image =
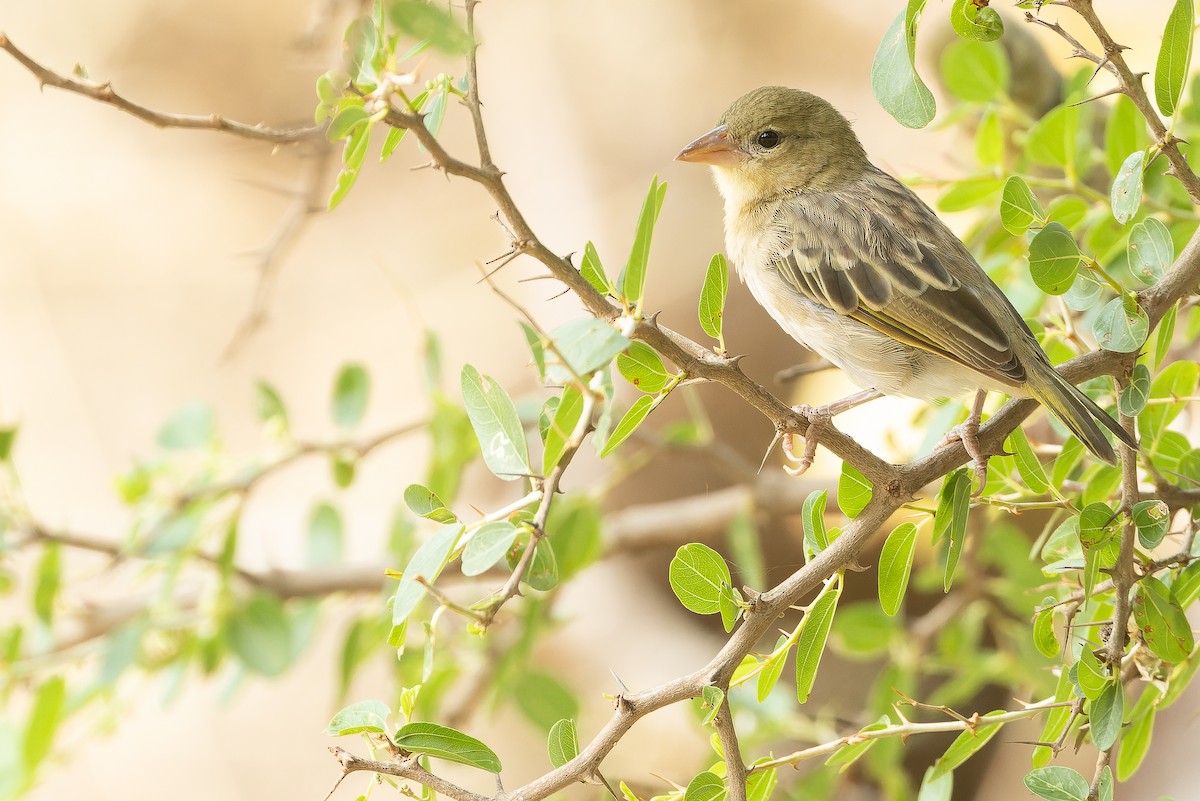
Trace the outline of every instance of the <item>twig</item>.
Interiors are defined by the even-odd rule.
[[[293,199],[272,236],[258,252],[255,266],[257,279],[249,310],[235,331],[224,351],[223,358],[229,359],[260,329],[266,319],[266,312],[279,270],[285,258],[299,240],[309,222],[315,214],[325,211],[325,205],[321,200],[334,147],[326,142],[315,146],[308,168],[291,194]]]
[[[489,801],[488,797],[464,789],[424,769],[419,763],[415,755],[392,761],[385,762],[360,758],[339,747],[329,747],[330,751],[342,766],[344,775],[358,771],[367,771],[394,776],[415,781],[439,793],[459,801]]]
[[[257,124],[252,125],[228,119],[219,114],[201,115],[190,115],[159,112],[133,102],[116,92],[109,82],[99,82],[61,75],[42,65],[17,48],[5,34],[0,33],[0,49],[5,50],[37,78],[41,87],[50,86],[72,92],[115,107],[157,127],[170,128],[216,130],[248,139],[280,144],[297,142],[314,139],[322,135],[323,126],[312,126],[288,128],[273,128]]]
[[[791,765],[810,759],[830,755],[846,746],[868,741],[893,737],[907,737],[916,734],[962,731],[983,726],[1000,725],[1037,716],[1052,708],[1070,706],[1072,702],[1055,702],[1052,697],[1029,705],[1022,709],[986,717],[976,714],[969,717],[961,716],[955,720],[925,723],[907,722],[867,731],[859,731],[836,740],[796,751],[787,755],[750,766],[751,773],[775,767]]]

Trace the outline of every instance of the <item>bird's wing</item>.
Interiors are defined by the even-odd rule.
[[[970,255],[927,207],[894,180],[892,186],[872,186],[872,192],[859,198],[831,194],[799,198],[786,209],[792,219],[783,221],[791,236],[791,249],[785,248],[775,265],[790,285],[808,299],[872,327],[900,341],[957,362],[1004,384],[1015,385],[1025,381],[1025,371],[998,316],[1016,314],[997,288],[995,295],[966,287],[945,265],[949,259],[969,260],[956,266],[958,275],[965,269],[977,271],[980,281],[991,282]]]

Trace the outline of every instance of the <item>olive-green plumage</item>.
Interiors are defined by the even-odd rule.
[[[724,200],[727,251],[755,298],[791,336],[841,367],[857,385],[889,394],[929,399],[958,396],[969,390],[997,390],[1042,402],[1099,458],[1113,463],[1116,456],[1101,426],[1132,447],[1137,444],[1107,413],[1057,373],[1022,318],[961,242],[924,202],[898,181],[872,164],[847,120],[825,100],[806,92],[782,87],[762,87],[736,100],[721,118],[719,126],[684,149],[679,159],[710,164]]]

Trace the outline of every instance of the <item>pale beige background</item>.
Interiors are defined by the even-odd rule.
[[[269,238],[289,202],[258,185],[295,186],[303,169],[296,154],[213,133],[159,130],[87,99],[38,87],[19,65],[0,57],[0,418],[22,423],[16,457],[34,512],[46,522],[118,538],[128,518],[111,490],[111,477],[152,452],[155,431],[172,411],[193,398],[214,403],[228,449],[245,458],[258,447],[251,392],[255,378],[266,377],[285,395],[296,429],[306,437],[328,436],[328,385],[347,359],[369,364],[374,384],[366,429],[382,429],[420,416],[419,331],[427,325],[441,333],[450,377],[468,359],[517,391],[532,389],[513,313],[476,282],[475,262],[503,253],[505,238],[488,216],[494,208],[474,185],[410,168],[421,160],[409,143],[386,165],[371,164],[342,208],[314,219],[281,269],[264,327],[230,358],[223,352],[250,304],[255,278],[251,253]],[[799,85],[828,97],[852,118],[874,160],[898,173],[961,174],[955,133],[902,130],[870,97],[868,72],[875,45],[901,4],[895,0],[730,3],[713,0],[488,0],[480,10],[482,90],[496,158],[538,233],[563,253],[593,239],[613,271],[622,261],[637,210],[652,173],[670,181],[648,291],[651,305],[670,308],[669,324],[699,335],[690,311],[707,258],[721,247],[719,202],[705,171],[671,162],[677,149],[711,125],[730,99],[763,82]],[[250,682],[226,703],[217,684],[194,686],[166,707],[161,684],[124,685],[111,736],[82,719],[62,738],[70,753],[47,771],[34,799],[323,798],[337,775],[321,730],[332,709],[336,634],[328,630],[297,668],[276,684]],[[78,62],[131,97],[156,108],[280,124],[306,121],[314,105],[313,80],[336,58],[337,35],[307,50],[295,46],[317,12],[306,2],[3,2],[0,28],[28,53],[62,72]],[[715,642],[679,626],[669,652],[658,633],[678,618],[636,584],[614,593],[615,565],[592,571],[564,602],[576,618],[543,657],[548,669],[569,665],[579,684],[611,690],[610,667],[631,687],[659,682],[709,659]],[[295,564],[298,533],[314,499],[333,495],[323,463],[292,469],[264,488],[250,508],[242,557],[250,564]],[[424,444],[413,441],[375,456],[343,499],[352,551],[374,554],[399,487],[420,477]],[[611,775],[634,763],[660,765],[672,779],[685,782],[704,746],[681,708],[651,716],[612,758]],[[731,349],[751,352],[747,369],[763,380],[799,355],[757,312],[736,287],[728,325]],[[1169,0],[1101,4],[1116,33],[1143,66],[1151,61]],[[487,725],[512,758],[511,786],[542,771],[542,741],[523,723],[509,715]],[[571,299],[548,302],[548,283],[516,284],[538,270],[518,262],[505,271],[506,285],[550,325],[577,314]],[[1129,797],[1194,793],[1176,772],[1150,769]],[[868,421],[892,417],[882,403],[845,425],[873,444],[883,441]],[[466,117],[452,108],[444,135],[453,151],[468,152]],[[580,729],[591,731],[608,713],[605,701],[593,695]],[[1195,710],[1177,709],[1167,725],[1194,739]],[[754,420],[752,452],[769,442],[769,426]],[[336,797],[351,799],[366,786],[361,776],[347,781]],[[496,487],[480,479],[471,500],[486,505]],[[1013,747],[1011,771],[1024,770],[1026,750]],[[810,400],[831,400],[840,390],[829,385]],[[350,695],[371,695],[369,674]]]

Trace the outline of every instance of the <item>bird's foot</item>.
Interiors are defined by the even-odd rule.
[[[935,448],[935,450],[951,445],[956,442],[961,442],[964,448],[973,461],[974,470],[979,482],[973,496],[977,497],[981,494],[987,482],[989,454],[984,453],[978,439],[980,420],[970,419],[950,429],[944,437]]]
[[[801,456],[797,457],[794,451],[794,433],[784,433],[782,437],[782,449],[786,459],[796,466],[784,465],[783,469],[791,476],[796,477],[804,474],[814,461],[816,451],[819,440],[814,429],[815,419],[823,416],[827,419],[833,417],[828,407],[813,407],[806,404],[791,407],[793,411],[806,417],[809,423],[804,434],[804,450]]]

